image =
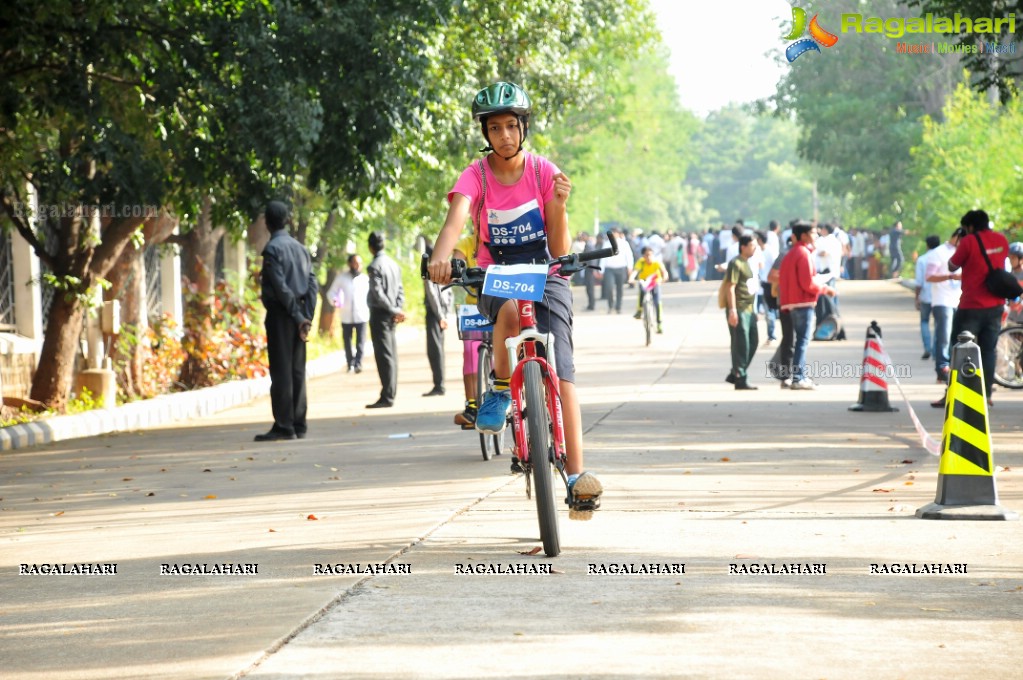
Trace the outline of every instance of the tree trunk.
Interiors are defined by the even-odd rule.
[[[212,198],[206,197],[196,223],[190,231],[183,235],[180,240],[182,247],[182,275],[187,278],[200,294],[212,295],[215,285],[215,269],[217,246],[227,230],[223,227],[212,227]]]
[[[318,335],[322,337],[334,339],[338,338],[338,326],[335,322],[337,318],[336,310],[332,301],[327,298],[327,291],[337,275],[341,270],[330,268],[327,273],[326,283],[321,287],[320,292],[321,304],[318,331]]]
[[[40,354],[40,359],[33,379],[30,398],[46,404],[50,408],[61,411],[65,408],[72,385],[75,362],[85,315],[85,304],[75,296],[66,297],[58,292],[55,296],[47,317],[48,321]]]
[[[205,351],[212,328],[211,321],[214,315],[215,265],[217,246],[226,231],[224,227],[212,227],[212,199],[206,196],[197,222],[190,231],[182,236],[182,268],[188,291],[185,296],[186,302],[184,311],[187,355],[181,369],[180,382],[189,388],[203,387],[212,384]],[[188,351],[189,347],[197,348],[196,351]]]
[[[120,347],[114,339],[110,352],[115,369],[119,371],[118,380],[128,398],[135,398],[141,395],[139,391],[142,386],[142,372],[144,357],[143,333],[149,322],[142,315],[142,300],[145,293],[145,271],[144,267],[145,249],[126,247],[106,278],[112,286],[104,292],[104,301],[119,300],[121,304],[121,324],[133,326],[136,340],[127,347]],[[143,242],[147,248],[164,242],[178,224],[178,220],[165,210],[161,210],[158,216],[146,219],[142,227]],[[123,372],[118,368],[124,366]]]
[[[327,293],[337,274],[344,269],[329,267],[326,278],[320,289],[321,304],[318,334],[324,337],[337,338],[338,326],[335,322],[336,318],[336,309],[331,301],[327,299]],[[318,266],[324,259],[328,248],[329,239],[336,228],[338,215],[336,210],[332,209],[329,213],[326,221],[321,231],[314,262],[314,267]]]

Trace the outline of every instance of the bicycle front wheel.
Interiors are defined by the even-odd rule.
[[[643,321],[644,325],[646,346],[650,345],[652,341],[653,328],[654,322],[654,315],[652,301],[652,294],[648,291],[645,295],[643,306]]]
[[[560,552],[560,543],[557,512],[554,500],[554,477],[557,473],[553,460],[553,439],[548,399],[554,397],[546,392],[539,365],[535,362],[528,362],[523,368],[525,388],[527,431],[529,460],[532,470],[533,482],[541,539],[545,554],[550,557],[556,557]]]
[[[1001,330],[998,336],[996,347],[996,355],[994,375],[994,381],[1000,385],[1012,389],[1023,389],[1023,326],[1010,326]]]
[[[478,349],[476,383],[476,399],[478,405],[482,405],[482,399],[490,385],[490,377],[492,368],[493,350],[490,342],[482,341]],[[503,438],[503,433],[499,435],[490,435],[479,433],[481,451],[484,460],[489,461],[495,453],[494,449],[499,437]]]

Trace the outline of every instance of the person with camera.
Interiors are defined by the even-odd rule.
[[[1001,318],[1006,298],[990,290],[987,283],[990,271],[1004,271],[1010,245],[1005,236],[992,230],[988,214],[982,210],[970,210],[962,216],[959,242],[955,252],[948,261],[948,269],[951,274],[961,271],[962,290],[958,308],[952,319],[951,342],[956,343],[961,332],[968,331],[973,334],[980,351],[988,403],[992,405],[992,392],[997,338],[1001,325]],[[947,394],[931,406],[943,407]]]

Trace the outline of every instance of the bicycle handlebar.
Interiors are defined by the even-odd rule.
[[[609,247],[598,250],[581,253],[571,253],[546,261],[548,268],[560,265],[563,272],[570,275],[584,268],[585,263],[616,255],[619,251],[619,246],[611,231],[606,231]],[[454,286],[478,288],[482,286],[486,270],[478,267],[469,268],[464,260],[453,258],[451,262],[452,270],[452,281],[445,285],[444,289]],[[429,279],[428,266],[430,257],[423,253],[420,269],[421,277],[425,280]]]

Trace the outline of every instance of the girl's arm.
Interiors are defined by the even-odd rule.
[[[436,241],[428,267],[430,278],[434,283],[443,284],[449,283],[451,279],[451,271],[450,258],[463,228],[468,218],[470,206],[470,201],[465,195],[457,193],[452,197],[444,224]]]

